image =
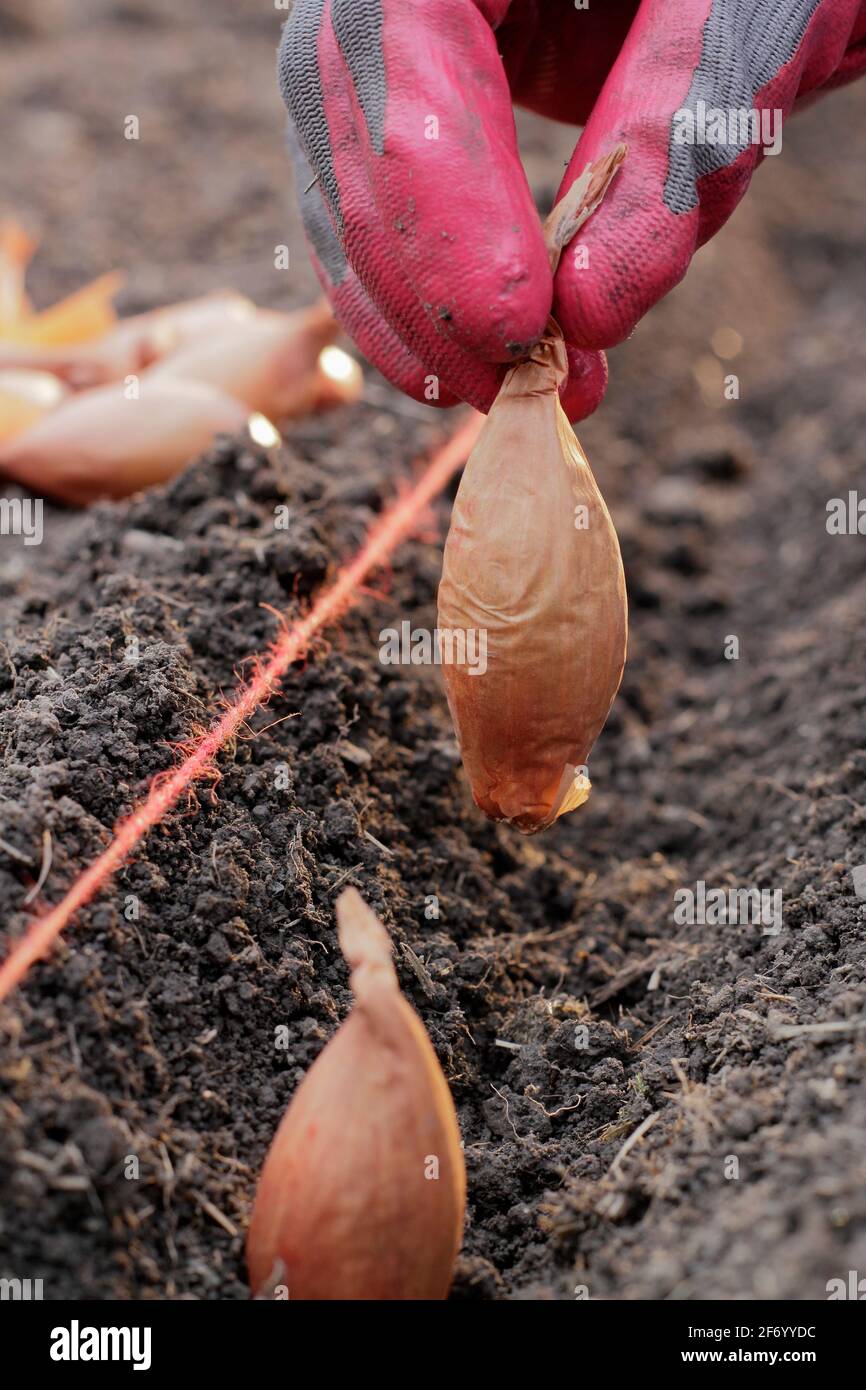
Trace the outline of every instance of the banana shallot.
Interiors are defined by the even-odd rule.
[[[560,403],[559,390],[568,373],[566,346],[553,318],[538,345],[506,377],[464,471],[452,513],[439,592],[439,630],[485,635],[487,658],[483,674],[461,664],[442,665],[446,692],[475,802],[492,819],[509,821],[527,834],[543,828],[587,799],[590,788],[586,767],[588,755],[605,722],[621,680],[626,653],[627,607],[623,570],[615,529],[588,463]],[[554,271],[563,246],[597,205],[626,151],[622,147],[589,167],[552,212],[544,228]]]
[[[465,1201],[465,1171],[457,1121],[448,1085],[422,1023],[401,992],[392,961],[390,941],[381,922],[354,889],[346,889],[336,903],[341,948],[351,968],[355,1006],[302,1081],[275,1136],[262,1171],[247,1239],[247,1260],[251,1287],[255,1296],[310,1300],[428,1300],[446,1297],[462,1235]]]

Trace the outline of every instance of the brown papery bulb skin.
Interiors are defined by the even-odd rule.
[[[626,651],[627,601],[619,547],[612,520],[584,455],[559,402],[558,387],[567,372],[565,346],[554,321],[528,360],[509,372],[465,469],[453,509],[439,592],[439,629],[486,634],[486,667],[443,663],[442,670],[450,708],[476,804],[492,819],[509,821],[527,834],[538,830],[587,799],[590,782],[580,771],[607,717],[622,677]]]
[[[19,434],[60,403],[68,393],[68,388],[50,373],[31,369],[4,369],[0,366],[0,443]]]
[[[344,385],[329,380],[319,369],[319,356],[323,349],[332,344],[340,331],[327,303],[323,300],[290,314],[262,311],[201,336],[176,352],[169,353],[148,372],[153,379],[190,380],[204,382],[244,402],[251,410],[261,412],[270,420],[302,417],[314,410],[351,401],[359,396],[362,380],[360,370]]]
[[[354,889],[345,890],[336,903],[341,948],[351,967],[355,1006],[301,1083],[276,1133],[262,1172],[246,1243],[250,1286],[258,1296],[287,1296],[292,1300],[426,1300],[446,1297],[461,1240],[465,1205],[465,1172],[456,1117],[449,1089],[422,1023],[399,989],[386,930]]]
[[[139,397],[129,398],[120,382],[72,395],[26,430],[0,445],[0,477],[7,476],[42,495],[47,495],[73,505],[84,505],[101,498],[124,498],[141,489],[167,481],[213,442],[216,433],[236,433],[245,427],[250,413],[242,403],[207,385],[192,381],[150,381],[142,374]]]

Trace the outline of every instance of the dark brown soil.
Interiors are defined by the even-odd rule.
[[[866,908],[851,873],[866,857],[865,537],[828,535],[826,502],[862,484],[866,200],[862,192],[864,90],[848,89],[799,117],[730,225],[698,258],[688,279],[611,358],[612,389],[601,413],[579,430],[620,531],[631,600],[630,658],[622,692],[593,758],[590,805],[534,840],[485,822],[468,798],[437,672],[380,666],[378,632],[405,619],[433,627],[447,498],[429,531],[400,551],[392,573],[290,679],[220,764],[221,778],[168,820],[0,1012],[0,1277],[43,1278],[46,1298],[246,1298],[242,1244],[258,1166],[294,1088],[350,1006],[346,971],[336,945],[332,902],[341,885],[354,882],[393,932],[401,981],[428,1028],[458,1104],[469,1178],[469,1215],[455,1298],[650,1298],[824,1298],[827,1279],[866,1269]],[[169,488],[83,515],[46,507],[43,546],[0,539],[0,908],[8,936],[19,933],[48,832],[54,858],[43,897],[53,903],[180,744],[208,721],[246,659],[276,634],[271,606],[294,614],[359,540],[410,464],[452,426],[373,380],[363,405],[297,428],[272,458],[224,441]],[[0,0],[4,151],[0,200],[46,233],[32,288],[40,303],[115,263],[130,267],[127,310],[230,283],[273,305],[308,301],[314,288],[290,205],[272,63],[280,16],[257,3],[156,3],[30,6]],[[673,893],[697,884],[782,891],[783,931],[769,936],[753,925],[678,925]],[[569,135],[524,123],[527,163],[541,205],[549,203]],[[715,350],[722,326],[741,335],[739,355],[723,362]],[[273,270],[273,246],[292,245],[291,274]],[[121,137],[126,114],[142,118],[138,147]],[[274,530],[274,506],[290,504],[290,532]],[[723,376],[738,374],[740,400],[724,400]],[[280,1024],[290,1027],[290,1051],[273,1044]],[[123,1176],[129,1154],[141,1161],[138,1181]]]

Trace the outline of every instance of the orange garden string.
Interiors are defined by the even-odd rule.
[[[189,787],[212,772],[214,757],[240,732],[253,713],[273,695],[290,666],[305,655],[314,636],[336,620],[359,599],[361,585],[413,531],[420,515],[468,457],[485,417],[473,412],[434,456],[417,483],[391,504],[369,533],[362,548],[351,562],[340,569],[334,582],[320,594],[305,617],[287,626],[258,666],[255,677],[240,688],[224,714],[215,722],[176,770],[156,775],[144,800],[117,828],[111,843],[77,879],[60,902],[33,923],[28,931],[14,943],[0,969],[0,1000],[8,996],[34,962],[45,955],[75,914],[104,886],[151,829],[162,820]]]

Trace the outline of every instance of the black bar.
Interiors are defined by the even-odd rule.
[[[314,1357],[330,1377],[344,1356],[354,1373],[373,1374],[373,1363],[397,1377],[404,1346],[404,1374],[415,1378],[420,1363],[415,1359],[425,1346],[423,1365],[432,1367],[433,1335],[456,1332],[466,1352],[475,1351],[490,1380],[491,1362],[502,1356],[505,1374],[516,1347],[553,1370],[553,1357],[574,1381],[607,1376],[668,1374],[675,1370],[700,1377],[707,1369],[756,1369],[770,1377],[793,1366],[826,1375],[857,1363],[865,1329],[858,1298],[824,1302],[718,1303],[544,1302],[534,1308],[524,1301],[501,1303],[390,1304],[385,1311],[375,1303],[209,1303],[188,1301],[121,1303],[0,1302],[0,1333],[7,1356],[16,1355],[20,1375],[31,1371],[61,1383],[110,1376],[161,1377],[170,1374],[220,1375],[220,1383],[235,1376],[245,1389],[261,1377],[295,1381]],[[449,1342],[437,1378],[456,1373],[445,1369],[456,1345]],[[94,1349],[106,1359],[86,1359]]]

